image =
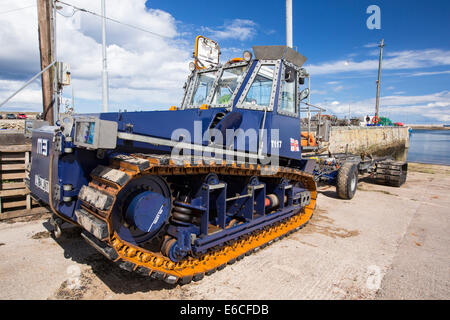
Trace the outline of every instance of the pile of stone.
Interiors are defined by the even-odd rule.
[[[4,120],[0,120],[0,130],[7,130],[20,131],[24,131],[25,120],[6,120],[2,119]]]

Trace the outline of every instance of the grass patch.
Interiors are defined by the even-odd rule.
[[[440,165],[427,164],[417,163],[408,163],[408,171],[412,172],[416,172],[430,174],[437,174],[450,175],[450,166]]]

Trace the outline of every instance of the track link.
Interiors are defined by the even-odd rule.
[[[376,164],[376,167],[374,175],[375,181],[381,184],[397,187],[399,187],[406,182],[408,165],[407,162],[403,162],[390,160],[386,160]]]
[[[296,169],[281,167],[272,167],[248,164],[218,162],[213,159],[209,159],[195,162],[190,158],[181,157],[177,158],[159,155],[132,154],[134,155],[118,155],[111,160],[111,165],[107,167],[100,166],[91,173],[92,180],[80,198],[82,202],[82,208],[97,218],[105,222],[108,227],[108,236],[100,241],[95,239],[87,242],[97,241],[95,248],[107,246],[102,252],[122,268],[130,271],[134,271],[171,284],[184,284],[194,281],[199,281],[204,277],[224,268],[228,264],[232,264],[248,255],[259,250],[305,226],[311,218],[314,210],[317,196],[316,185],[313,176]],[[213,173],[225,175],[254,176],[262,176],[283,178],[302,183],[311,193],[311,203],[283,220],[240,237],[219,248],[212,249],[199,257],[188,257],[176,263],[164,256],[159,252],[152,252],[123,241],[112,228],[111,215],[118,193],[128,182],[143,175],[157,175],[161,176],[206,174]]]

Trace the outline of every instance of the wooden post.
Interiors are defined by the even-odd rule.
[[[52,21],[52,0],[37,0],[38,22],[39,45],[40,53],[41,70],[42,70],[54,61],[53,43],[54,39],[54,33]],[[42,82],[42,91],[43,109],[44,119],[52,125],[54,124],[54,114],[53,107],[55,103],[54,98],[54,79],[55,75],[54,66],[42,74],[41,78]]]
[[[29,173],[30,167],[29,169],[30,161],[30,153],[31,152],[27,151],[25,153],[24,163],[25,161],[25,175],[28,180],[30,171]],[[30,192],[27,188],[26,203],[26,208],[27,210],[31,210],[32,208],[32,199],[30,193]]]

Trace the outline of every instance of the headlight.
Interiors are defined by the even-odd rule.
[[[190,62],[189,65],[189,69],[190,71],[194,71],[196,68],[195,63],[194,62]]]
[[[252,59],[252,53],[249,51],[244,51],[243,56],[244,60],[248,62]]]

